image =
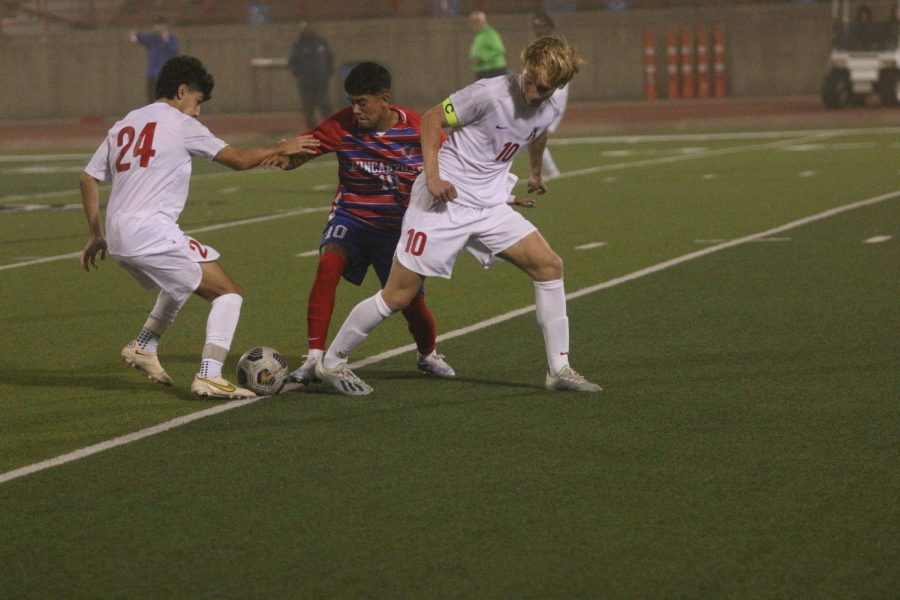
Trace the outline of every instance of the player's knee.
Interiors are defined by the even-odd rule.
[[[415,297],[418,289],[396,288],[392,288],[389,286],[382,290],[382,299],[392,312],[402,311],[407,308]]]
[[[549,252],[537,266],[535,275],[535,279],[541,281],[549,281],[563,278],[564,266],[562,258],[554,252]]]

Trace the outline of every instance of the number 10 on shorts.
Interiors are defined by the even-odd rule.
[[[406,233],[407,239],[405,247],[405,252],[412,254],[414,256],[422,256],[427,239],[427,235],[423,232],[410,229]]]

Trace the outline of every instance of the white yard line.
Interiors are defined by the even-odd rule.
[[[22,201],[29,201],[49,198],[69,196],[78,197],[80,193],[78,189],[65,190],[32,194],[13,194],[0,197],[0,204]],[[238,172],[229,170],[224,170],[220,172],[192,175],[191,181],[210,179],[230,176],[238,174]],[[304,169],[319,168],[334,168],[338,165],[336,160],[324,160],[316,162],[311,162],[304,165]],[[279,171],[259,168],[242,172],[242,175],[270,175]],[[0,162],[4,159],[21,158],[23,157],[6,157],[0,156]],[[90,155],[86,155],[85,164],[90,157]],[[79,172],[83,171],[83,166],[77,170]],[[335,187],[331,184],[330,188]]]
[[[567,294],[567,301],[611,288],[720,251],[777,234],[844,213],[900,197],[900,190],[837,207],[766,230],[683,255],[631,273]],[[0,484],[18,478],[81,459],[106,450],[155,435],[206,417],[258,402],[261,398],[247,400],[227,402],[218,406],[164,422],[160,424],[89,446],[43,461],[0,474]],[[536,305],[529,305],[438,336],[436,341],[444,341],[462,336],[534,312]],[[365,358],[352,364],[353,369],[376,363],[415,350],[415,344],[410,344]]]
[[[862,242],[868,244],[882,243],[890,240],[893,237],[889,235],[877,235],[879,236],[874,236],[867,239]]]
[[[837,134],[838,132],[823,131],[810,133],[808,137],[800,138],[779,139],[773,142],[713,150],[705,150],[686,154],[674,155],[592,167],[565,172],[557,176],[554,180],[570,178],[585,175],[627,169],[637,167],[652,166],[726,155],[750,151],[757,151],[778,148],[810,140],[822,139]],[[520,179],[516,185],[522,184],[524,180]]]
[[[25,476],[86,457],[103,451],[140,440],[155,435],[200,419],[233,409],[260,400],[258,399],[229,401],[205,410],[196,412],[164,422],[160,424],[89,446],[43,461],[0,474],[0,484],[21,477]]]
[[[627,135],[611,136],[600,136],[561,138],[549,138],[548,143],[554,145],[572,145],[595,144],[672,142],[693,141],[701,142],[712,141],[754,140],[827,135],[859,135],[864,134],[895,135],[900,133],[900,128],[896,127],[871,128],[767,131],[757,132],[730,132],[699,134]]]
[[[656,165],[750,151],[765,150],[803,141],[793,138],[789,139],[781,139],[775,142],[700,152],[606,165],[566,172],[559,175],[557,179],[577,177],[601,172]],[[316,210],[330,210],[330,206],[317,209],[306,209],[259,217],[253,219],[231,222],[190,231],[186,233],[197,233],[260,222],[307,213]],[[0,271],[26,267],[61,260],[66,260],[79,257],[81,251],[36,259],[5,265],[0,265]],[[833,134],[835,132],[816,132],[808,136],[814,139],[819,139]],[[215,177],[234,174],[230,172],[209,174],[204,177]],[[516,185],[523,185],[528,181],[520,179]],[[259,173],[267,173],[267,171],[255,171]]]
[[[900,128],[896,127],[874,128],[803,130],[790,130],[755,132],[730,132],[699,134],[600,136],[561,138],[551,138],[548,143],[554,145],[593,145],[623,143],[688,142],[756,140],[784,140],[788,138],[818,138],[835,136],[868,134],[879,135],[894,135],[900,133]],[[0,155],[0,163],[59,160],[80,160],[86,163],[91,154],[63,154],[61,155]],[[32,194],[17,194],[0,197],[0,203],[8,202],[37,200],[71,195],[78,196],[78,189]],[[334,168],[336,161],[323,160],[310,163],[303,168]],[[229,171],[225,172],[195,175],[193,179],[198,179],[227,176],[235,173]],[[312,187],[316,191],[326,191],[334,188],[333,184],[321,184]],[[799,140],[782,145],[790,146],[805,143]],[[265,170],[248,171],[257,174],[269,172]],[[696,158],[710,155],[701,151]],[[642,166],[634,163],[624,163],[629,165]]]
[[[265,222],[312,213],[327,212],[331,210],[331,206],[306,208],[235,221],[187,230],[184,233],[194,234]],[[81,251],[71,253],[28,260],[6,265],[0,265],[0,271],[26,267],[61,260],[76,259],[80,257]]]

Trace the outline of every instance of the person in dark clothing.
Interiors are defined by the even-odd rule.
[[[129,40],[134,43],[141,43],[147,50],[146,86],[145,93],[148,104],[154,102],[157,97],[156,83],[160,72],[164,64],[170,59],[179,55],[180,51],[179,40],[169,31],[165,17],[157,17],[152,31],[146,32],[129,31]]]
[[[333,73],[333,55],[330,47],[325,38],[313,31],[310,25],[305,23],[301,27],[301,32],[291,49],[288,65],[297,82],[306,128],[311,129],[332,114],[332,109],[329,84]],[[317,110],[320,118],[315,118]]]

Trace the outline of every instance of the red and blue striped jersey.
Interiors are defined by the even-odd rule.
[[[313,153],[320,155],[332,152],[337,153],[339,181],[331,211],[342,210],[372,226],[385,229],[399,229],[408,203],[413,182],[423,169],[420,135],[420,115],[408,109],[390,105],[400,116],[399,122],[387,131],[381,132],[358,128],[350,107],[340,110],[320,124],[311,133],[322,143]]]

